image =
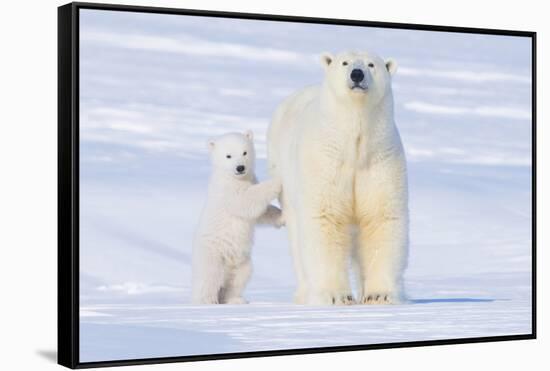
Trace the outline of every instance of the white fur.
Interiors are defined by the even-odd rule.
[[[403,273],[406,266],[408,245],[408,199],[406,162],[399,134],[394,122],[391,76],[397,68],[393,60],[385,61],[371,53],[346,53],[336,56],[325,54],[320,58],[325,68],[325,79],[321,86],[308,87],[287,98],[276,111],[268,135],[268,153],[271,176],[282,179],[283,189],[281,200],[284,217],[288,231],[297,279],[296,302],[315,304],[346,304],[354,302],[348,273],[350,264],[356,268],[359,292],[356,300],[362,303],[396,303],[403,299]],[[365,77],[358,88],[351,89],[354,85],[350,76],[352,69],[361,69]]]
[[[200,218],[200,223],[195,238],[193,252],[192,302],[198,304],[216,304],[221,303],[236,304],[247,303],[242,294],[251,274],[250,252],[253,243],[254,227],[257,223],[265,223],[280,226],[282,222],[280,210],[269,203],[280,194],[281,185],[279,180],[272,180],[257,184],[254,172],[254,149],[251,131],[244,134],[227,134],[214,141],[209,142],[213,170],[210,178],[207,201]],[[245,173],[239,174],[236,170],[239,165],[245,166]]]

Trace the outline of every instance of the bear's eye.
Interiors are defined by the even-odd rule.
[[[243,156],[246,156],[247,154],[246,150],[244,153],[243,151]]]
[[[226,154],[226,158],[230,159],[231,157],[232,156],[228,154],[227,156]]]
[[[347,63],[349,62],[346,61],[342,62],[343,67],[344,66],[347,66],[349,64]]]
[[[368,62],[368,67],[373,68],[374,66],[374,65],[371,61],[369,64]]]

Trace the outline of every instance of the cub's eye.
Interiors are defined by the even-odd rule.
[[[227,156],[226,154],[226,158],[230,159],[231,157],[232,156],[228,154]]]
[[[347,63],[349,62],[346,61],[342,62],[343,67],[344,66],[347,66],[349,64]]]
[[[369,64],[368,62],[368,67],[373,68],[374,66],[374,65],[371,61]]]
[[[243,151],[243,156],[246,156],[247,154],[246,150],[244,153]]]

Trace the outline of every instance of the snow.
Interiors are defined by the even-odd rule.
[[[400,342],[488,336],[525,334],[530,327],[530,278],[528,274],[492,274],[463,277],[449,277],[444,279],[422,278],[409,280],[409,292],[420,299],[413,299],[408,304],[396,306],[306,306],[289,304],[286,292],[292,288],[270,287],[249,290],[249,296],[257,299],[248,305],[198,306],[194,305],[124,304],[98,304],[93,307],[105,316],[86,317],[82,319],[81,336],[81,360],[156,357],[286,349]],[[429,292],[432,297],[424,297]]]
[[[81,82],[80,285],[81,295],[80,358],[82,362],[120,359],[365,344],[531,333],[531,81],[530,38],[271,22],[81,10]],[[250,305],[197,306],[189,305],[191,241],[204,200],[209,170],[206,142],[209,137],[232,131],[254,130],[258,156],[258,177],[266,179],[265,133],[275,107],[285,96],[304,86],[321,81],[322,71],[316,56],[323,52],[367,48],[400,63],[394,82],[397,121],[409,161],[411,240],[409,266],[406,274],[407,304],[392,306],[315,307],[293,305],[291,300],[295,283],[285,229],[258,228],[253,254],[254,271],[247,293]]]

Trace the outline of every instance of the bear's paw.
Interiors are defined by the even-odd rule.
[[[248,304],[248,301],[242,297],[233,297],[235,298],[230,298],[225,301],[225,304],[235,305]]]
[[[371,293],[365,294],[361,297],[359,301],[361,304],[376,305],[395,304],[399,304],[401,301],[398,296],[390,293],[379,292],[381,293]]]
[[[320,293],[311,298],[311,304],[318,305],[350,305],[355,304],[355,300],[352,294],[350,293],[339,294],[335,293]]]

